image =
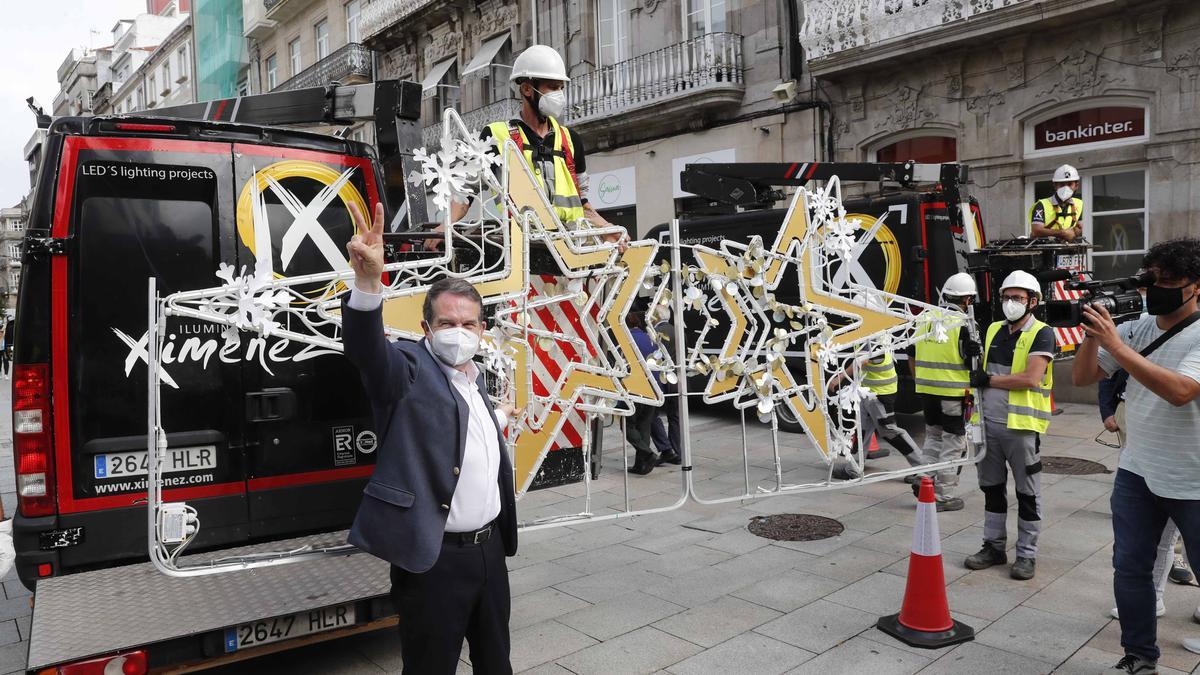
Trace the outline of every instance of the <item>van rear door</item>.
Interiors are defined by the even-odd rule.
[[[247,482],[251,532],[256,537],[348,526],[360,502],[363,485],[374,469],[377,438],[358,372],[340,353],[275,337],[262,338],[244,334],[245,349],[243,412],[247,437]],[[354,203],[368,215],[381,192],[371,159],[366,156],[259,145],[235,145],[236,243],[242,263],[251,267],[261,252],[255,244],[250,205],[256,180],[265,202],[271,236],[272,267],[277,277],[292,277],[348,269],[345,246],[354,232],[349,206]],[[299,288],[312,299],[346,292],[345,285],[317,284]],[[293,330],[308,331],[304,326],[292,325]]]
[[[52,275],[52,367],[60,522],[63,527],[83,526],[82,543],[61,550],[63,567],[146,555],[145,482],[148,277],[155,276],[161,294],[218,285],[217,265],[238,262],[233,233],[231,144],[182,140],[68,136],[63,152],[53,230],[55,238],[67,238],[66,256],[55,257]],[[173,319],[168,322],[163,360],[161,406],[170,448],[164,477],[166,501],[186,501],[198,509],[203,525],[196,547],[242,541],[248,534],[242,430],[241,363],[220,352],[219,328],[198,321]]]

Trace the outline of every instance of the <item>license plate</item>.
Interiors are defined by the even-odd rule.
[[[99,479],[147,475],[147,451],[129,451],[100,454],[94,456],[94,478]],[[162,473],[176,473],[217,468],[216,447],[211,445],[177,448],[167,448],[161,466]]]
[[[355,622],[355,608],[353,603],[306,611],[280,617],[249,622],[225,630],[225,652],[230,653],[238,650],[311,634],[352,626]]]

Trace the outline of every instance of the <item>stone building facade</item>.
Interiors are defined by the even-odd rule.
[[[363,10],[363,42],[378,52],[379,77],[412,79],[422,83],[426,145],[435,143],[440,131],[439,111],[449,106],[459,110],[468,126],[479,128],[491,121],[513,117],[519,107],[507,86],[513,57],[534,42],[549,45],[562,52],[571,77],[565,121],[582,135],[594,190],[593,201],[609,219],[641,233],[682,213],[695,213],[711,207],[678,189],[678,171],[686,161],[782,161],[790,157],[817,159],[813,129],[819,127],[819,112],[803,103],[806,86],[800,82],[798,94],[779,101],[772,91],[797,77],[799,5],[788,1],[760,3],[746,0],[536,0],[467,2],[463,0],[375,0]]]
[[[1092,266],[1101,278],[1134,273],[1147,246],[1162,239],[1200,232],[1200,17],[1200,4],[1184,1],[1126,3],[1118,0],[991,0],[984,2],[953,0],[807,0],[801,40],[806,45],[810,73],[831,96],[836,155],[842,161],[919,158],[931,161],[955,159],[969,165],[974,182],[971,192],[982,205],[990,239],[1027,234],[1029,208],[1036,197],[1048,196],[1050,175],[1065,162],[1080,169],[1085,210],[1084,233],[1093,244]]]

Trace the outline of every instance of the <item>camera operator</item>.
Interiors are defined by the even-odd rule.
[[[1114,535],[1114,589],[1125,654],[1116,668],[1131,673],[1154,673],[1160,652],[1156,644],[1155,591],[1152,579],[1157,547],[1168,517],[1178,525],[1192,561],[1200,559],[1200,450],[1195,439],[1200,438],[1200,328],[1197,322],[1197,287],[1200,282],[1200,239],[1186,238],[1155,244],[1144,257],[1143,266],[1155,279],[1145,294],[1148,316],[1117,326],[1102,306],[1085,307],[1083,327],[1087,335],[1073,363],[1073,382],[1078,386],[1092,384],[1122,368],[1128,373],[1125,416],[1126,442],[1120,458],[1111,499]]]

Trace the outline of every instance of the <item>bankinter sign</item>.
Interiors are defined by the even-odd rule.
[[[1070,146],[1103,141],[1143,136],[1145,132],[1145,113],[1142,108],[1130,107],[1102,107],[1064,114],[1036,125],[1034,131],[1034,148],[1038,150]]]

